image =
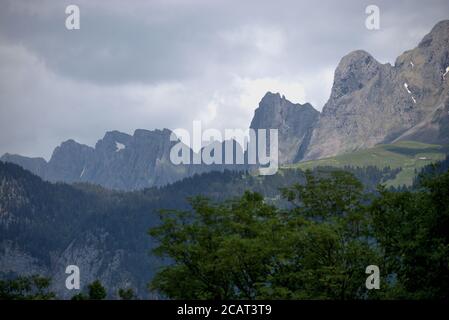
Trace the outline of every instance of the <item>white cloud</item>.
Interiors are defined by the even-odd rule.
[[[202,121],[204,127],[215,128],[221,130],[238,128],[245,129],[249,127],[254,111],[258,106],[261,99],[268,91],[281,93],[294,103],[305,103],[305,92],[304,87],[300,81],[285,81],[280,78],[272,78],[268,77],[255,79],[242,77],[235,75],[230,80],[230,82],[220,90],[215,91],[211,96],[210,100],[202,110],[198,119]]]
[[[313,107],[320,111],[329,98],[333,82],[335,66],[322,66],[317,68],[316,72],[309,74],[304,75],[305,101],[311,103]]]
[[[221,32],[220,35],[227,45],[233,47],[237,50],[241,48],[251,48],[256,50],[258,54],[275,55],[282,53],[285,47],[286,39],[283,32],[279,26],[244,25],[234,29]]]
[[[305,103],[305,92],[304,85],[298,81],[286,81],[279,78],[268,78],[251,79],[245,78],[236,78],[236,85],[241,88],[240,103],[241,106],[245,106],[251,108],[256,105],[265,94],[266,92],[270,91],[275,93],[277,92],[288,97],[289,100],[295,103]]]
[[[72,138],[82,143],[92,145],[109,130],[118,130],[130,133],[139,128],[150,129],[181,126],[200,113],[201,104],[203,94],[180,83],[139,84],[115,85],[98,85],[67,79],[55,74],[47,68],[45,64],[32,53],[22,46],[9,46],[1,45],[0,50],[0,101],[0,126],[2,130],[0,137],[0,151],[35,156],[44,156],[48,159],[54,147],[64,140]]]
[[[258,104],[267,91],[278,92],[294,103],[305,103],[308,96],[304,83],[315,93],[322,89],[327,73],[319,73],[310,78],[288,80],[278,77],[249,78],[237,75],[222,78],[212,86],[222,88],[216,91],[204,86],[205,80],[147,84],[99,85],[63,77],[50,70],[43,61],[23,46],[11,45],[1,45],[0,50],[0,71],[3,75],[0,79],[0,97],[3,103],[0,108],[0,123],[3,133],[0,138],[0,151],[33,156],[44,156],[48,159],[54,147],[64,140],[72,138],[81,143],[92,145],[109,130],[118,130],[132,134],[135,129],[176,128],[190,129],[193,120],[201,120],[204,128],[214,128],[221,130],[228,128],[248,128]]]

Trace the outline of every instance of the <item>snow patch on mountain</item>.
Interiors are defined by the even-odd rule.
[[[409,88],[407,83],[404,83],[404,86],[407,91],[411,96],[412,99],[415,104],[416,104],[416,100],[412,94],[412,93]]]
[[[404,83],[404,86],[408,93],[411,94],[412,94],[408,87],[408,84],[406,83]]]
[[[446,69],[443,75],[443,80],[444,80],[446,75],[449,71],[449,66],[447,67],[446,68]]]
[[[126,148],[127,147],[123,144],[118,142],[115,142],[116,146],[116,152],[118,152]]]

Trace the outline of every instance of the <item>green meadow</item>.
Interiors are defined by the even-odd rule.
[[[309,161],[302,162],[282,167],[285,168],[299,168],[303,170],[326,166],[330,166],[340,168],[346,166],[361,167],[374,166],[380,169],[385,167],[398,168],[403,168],[393,180],[387,181],[386,185],[391,186],[410,185],[419,169],[424,166],[444,159],[449,150],[449,146],[444,146],[411,141],[402,141],[391,144],[381,144],[369,149],[360,150],[332,157]]]

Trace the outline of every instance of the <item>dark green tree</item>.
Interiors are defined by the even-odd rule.
[[[307,171],[305,184],[296,184],[289,188],[282,189],[283,196],[292,203],[292,209],[287,212],[287,219],[289,227],[285,230],[286,245],[284,250],[286,259],[280,266],[272,280],[271,293],[268,298],[321,299],[353,299],[365,297],[368,293],[365,288],[365,267],[371,264],[376,264],[379,260],[379,255],[376,249],[370,246],[370,235],[366,210],[366,197],[363,191],[363,186],[352,174],[342,171],[335,171],[319,174]]]
[[[191,200],[192,212],[167,211],[162,213],[162,225],[151,230],[150,234],[159,241],[159,246],[155,250],[155,254],[172,259],[175,263],[163,268],[155,277],[150,287],[172,298],[205,299],[235,299],[240,298],[251,299],[257,297],[259,287],[264,286],[268,275],[272,272],[271,263],[279,250],[276,244],[282,233],[278,230],[280,226],[279,220],[276,216],[277,211],[274,207],[264,203],[263,197],[256,193],[246,192],[242,198],[225,202],[220,204],[213,204],[205,198],[198,197]]]
[[[363,187],[352,175],[344,172],[331,172],[319,177],[307,172],[305,184],[283,190],[283,194],[293,205],[291,209],[281,210],[267,204],[261,194],[246,192],[240,199],[225,201],[219,204],[212,204],[205,198],[195,198],[191,200],[193,211],[187,212],[170,211],[162,213],[162,225],[152,229],[149,233],[158,240],[159,244],[155,251],[159,255],[171,259],[173,263],[163,268],[155,277],[150,287],[171,298],[204,299],[243,299],[276,298],[340,299],[361,298],[368,294],[364,288],[366,276],[365,271],[366,266],[380,262],[378,252],[369,243],[370,239]]]
[[[89,298],[88,296],[82,293],[79,293],[72,296],[71,300],[78,301],[84,300],[88,300]]]
[[[447,173],[422,180],[420,190],[414,191],[391,192],[383,188],[379,190],[380,196],[373,201],[370,210],[374,235],[382,251],[382,263],[381,268],[393,279],[386,284],[392,289],[387,297],[414,299],[449,299],[449,173]]]
[[[88,285],[88,296],[90,300],[102,300],[106,298],[107,294],[106,290],[103,286],[99,280],[95,280],[95,281]]]
[[[14,279],[4,280],[0,280],[0,300],[50,300],[56,297],[55,293],[51,292],[49,288],[51,281],[49,278],[43,277],[36,275],[31,276],[22,276]]]
[[[136,299],[136,296],[132,288],[125,289],[121,288],[118,290],[118,294],[120,298],[120,299],[125,300],[131,300]]]

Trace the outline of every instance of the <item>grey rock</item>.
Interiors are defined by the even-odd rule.
[[[80,174],[94,156],[94,149],[88,146],[80,144],[71,139],[64,142],[54,150],[51,158],[46,168],[45,174],[42,177],[47,180],[52,181],[76,182],[80,181]]]
[[[194,173],[195,170],[191,169],[186,165],[173,165],[169,159],[171,147],[178,142],[170,140],[171,131],[167,129],[150,131],[138,129],[133,136],[116,131],[107,132],[103,139],[99,140],[94,148],[80,144],[72,140],[65,141],[55,149],[49,162],[41,158],[29,158],[16,155],[5,154],[0,160],[15,163],[32,172],[46,180],[53,182],[87,182],[101,185],[108,188],[123,190],[132,190],[155,186],[161,186],[176,181]]]
[[[43,178],[46,173],[47,162],[42,158],[35,158],[25,157],[20,155],[5,153],[0,159],[1,161],[14,163],[42,177]]]
[[[294,104],[278,93],[274,94],[268,91],[259,104],[259,106],[256,110],[250,126],[253,129],[278,129],[279,151],[279,163],[284,164],[296,162],[302,158],[307,147],[314,127],[319,117],[319,112],[312,107],[309,103],[303,105],[299,104]]]
[[[394,66],[379,63],[369,54],[363,51],[355,51],[342,58],[335,72],[333,85],[330,97],[324,107],[311,139],[310,145],[305,155],[305,159],[315,159],[371,147],[379,143],[386,143],[402,140],[411,139],[431,143],[440,143],[447,142],[449,133],[444,111],[447,105],[449,82],[449,75],[442,77],[449,64],[449,19],[438,23],[429,34],[424,37],[417,48],[406,52],[397,58]]]

